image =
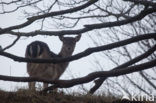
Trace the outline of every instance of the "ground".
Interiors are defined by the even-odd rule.
[[[15,92],[10,92],[2,91],[1,89],[0,94],[0,103],[141,103],[139,102],[133,102],[121,101],[121,100],[116,98],[112,96],[108,96],[100,95],[101,96],[93,95],[85,95],[73,93],[71,94],[66,94],[62,92],[58,93],[54,92],[48,93],[42,93],[26,90],[19,90]],[[149,102],[140,102],[143,103],[151,103]]]

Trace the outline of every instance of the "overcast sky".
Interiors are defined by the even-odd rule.
[[[102,65],[102,69],[105,70],[112,69],[115,65],[106,58],[104,56],[100,56],[99,53],[94,53],[84,58],[74,61],[71,62],[68,67],[64,74],[62,75],[61,79],[66,79],[85,76],[90,73],[99,70],[92,64],[96,64],[94,57],[96,57],[100,65],[101,64]],[[5,51],[24,58],[25,54],[26,46],[33,41],[38,40],[42,41],[48,44],[50,50],[56,53],[59,53],[62,44],[60,40],[59,40],[57,36],[37,36],[33,37],[28,37],[30,38],[24,37],[20,38],[20,40],[11,48]],[[0,57],[0,75],[15,76],[23,77],[28,77],[28,75],[26,69],[26,63],[22,63],[16,62],[11,59],[1,56]],[[100,33],[107,34],[107,29],[103,29],[103,31],[98,29],[99,30],[94,30],[83,34],[80,40],[77,44],[75,50],[73,54],[76,54],[85,50],[90,47],[94,47],[95,46],[88,36],[89,35],[96,36],[92,38],[97,41],[97,44],[104,45],[103,43],[111,43],[112,41],[104,37],[108,35],[102,35],[100,39],[98,38],[99,39],[96,38],[99,32]],[[4,14],[0,14],[0,28],[3,28],[20,24],[25,22],[26,20],[25,16],[22,11],[26,10],[28,12],[33,12],[32,9],[22,9],[17,12],[12,13],[3,15]],[[15,90],[19,88],[28,88],[28,87],[27,83],[23,83],[0,81],[0,89],[7,90]],[[4,48],[13,42],[16,38],[17,37],[7,34],[3,35],[0,35],[0,45]],[[22,31],[27,32],[36,30],[40,29],[40,22],[35,22],[29,26],[19,31]],[[96,20],[92,18],[90,19],[82,19],[81,21],[75,29],[81,28],[85,24],[94,23],[94,22],[98,23],[100,21],[93,21]],[[59,30],[57,29],[53,29],[53,27],[51,26],[56,26],[55,25],[51,19],[50,20],[45,22],[45,26],[46,30],[53,31]],[[134,91],[134,88],[130,87],[129,82],[128,80],[116,78],[122,81],[120,84],[124,84],[123,88],[129,89]],[[120,63],[125,62],[125,58],[122,62],[122,58],[118,55],[117,54],[112,52],[112,59],[113,57],[117,58],[119,65]],[[113,78],[115,82],[112,84],[112,92],[114,88],[118,87],[120,86],[115,85],[116,79]],[[142,78],[141,77],[136,80],[139,85],[139,82],[137,81],[141,81],[141,83],[144,83]],[[119,32],[118,36],[124,40],[127,36],[126,37],[122,35],[121,36]],[[133,78],[137,77],[137,75],[132,73],[131,77]],[[10,8],[4,8],[7,10],[12,9],[14,8],[13,4]],[[93,85],[84,85],[89,89]],[[112,21],[115,20],[110,17],[109,19],[108,17],[108,21]],[[66,22],[65,20],[63,21],[59,21],[62,23]],[[74,14],[70,14],[71,18],[73,15],[76,16]],[[135,52],[136,49],[131,45]],[[51,10],[55,11],[55,8]],[[51,25],[47,25],[47,24],[51,24]],[[105,85],[103,86],[107,86],[109,85]],[[136,54],[133,55],[136,56]],[[16,32],[18,31],[17,29]]]
[[[19,56],[24,57],[25,53],[26,46],[33,41],[38,40],[40,40],[48,44],[50,48],[53,52],[57,53],[60,51],[62,43],[61,42],[56,36],[36,36],[34,37],[28,37],[30,38],[23,37],[11,48],[7,50],[6,51],[15,55]],[[85,58],[71,62],[67,69],[61,78],[64,79],[72,78],[71,77],[72,75],[76,77],[84,76],[91,72],[92,69],[93,71],[93,68],[90,62],[92,58],[91,56]],[[26,71],[26,63],[22,63],[16,62],[8,58],[1,56],[0,57],[0,75],[19,76],[28,76],[28,75]],[[19,14],[15,13],[17,14],[7,15],[0,15],[0,27],[6,27],[14,25],[21,23],[25,21],[25,19],[19,19],[20,13]],[[77,44],[75,49],[74,54],[82,51],[91,46],[93,46],[91,41],[89,40],[87,36],[83,35],[82,36],[80,40]],[[27,83],[22,83],[8,82],[0,81],[0,88],[2,89],[9,90],[13,90],[17,88],[22,88],[20,87],[26,86],[27,88]],[[12,43],[15,38],[16,40],[16,37],[11,35],[0,35],[0,44],[3,48]],[[36,30],[34,29],[38,26],[34,25],[33,24],[32,30]]]
[[[95,68],[93,64],[96,64],[94,60],[94,57],[98,58],[98,62],[103,65],[104,65],[104,71],[113,67],[109,60],[107,60],[99,55],[99,53],[95,53],[91,55],[81,59],[71,62],[64,74],[63,74],[61,78],[64,79],[74,78],[72,76],[76,77],[80,77],[85,76],[91,72],[96,71],[98,71],[98,68]],[[40,40],[48,44],[49,48],[54,52],[57,53],[60,51],[62,43],[61,42],[58,38],[57,36],[34,36],[36,37],[32,37],[26,38],[28,37],[23,37],[11,48],[5,51],[11,53],[18,56],[24,57],[26,48],[27,45],[33,41],[38,40]],[[1,56],[0,57],[0,75],[19,76],[28,76],[27,72],[26,71],[26,63],[22,63],[16,62],[8,58]],[[32,9],[22,9],[17,12],[9,14],[4,14],[6,15],[0,14],[0,27],[3,28],[11,26],[20,24],[26,21],[26,19],[24,15],[23,16],[23,11],[32,12]],[[90,32],[87,32],[83,34],[80,40],[77,44],[75,49],[74,54],[81,52],[90,47],[94,47],[94,46],[93,42],[89,39],[88,34],[92,34]],[[21,88],[26,87],[27,89],[27,83],[22,83],[10,82],[0,81],[0,87],[1,89],[10,90],[14,90],[18,88]],[[13,42],[16,38],[15,36],[9,35],[0,35],[0,44],[3,48],[7,46]],[[22,31],[27,32],[36,30],[40,28],[40,24],[37,22],[38,23],[34,23],[30,26],[22,29]],[[88,21],[88,19],[86,20],[81,20],[81,24],[79,24],[77,28],[83,28],[81,27],[85,24],[93,23],[98,21],[93,21],[96,19],[89,19],[92,21]],[[49,28],[54,28],[50,26],[53,26],[51,25],[46,25],[46,27],[49,31]],[[12,9],[15,7],[13,6],[12,6],[8,8],[4,8],[7,10]],[[107,42],[107,39],[104,38],[105,42]],[[92,33],[95,32],[97,31],[95,29]],[[88,85],[86,86],[89,87],[93,85]],[[60,22],[64,22],[66,21],[62,21]],[[52,29],[52,30],[53,31],[55,29]],[[116,56],[115,53],[114,56]],[[96,37],[97,33],[95,36]],[[98,38],[97,41],[99,40]],[[100,44],[103,45],[105,44]]]

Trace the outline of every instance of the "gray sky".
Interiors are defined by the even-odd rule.
[[[38,40],[40,40],[45,42],[48,44],[50,48],[53,52],[58,53],[60,50],[62,45],[58,37],[54,36],[37,36],[33,37],[28,37],[30,38],[23,37],[11,48],[6,51],[15,55],[24,57],[25,53],[26,46],[33,41]],[[72,75],[76,77],[84,76],[91,72],[92,64],[91,66],[90,62],[92,58],[91,56],[82,59],[71,62],[67,69],[61,78],[66,79],[71,78],[71,74]],[[12,60],[8,58],[1,56],[0,57],[0,64],[1,68],[0,71],[0,75],[19,76],[28,76],[27,72],[26,71],[26,63],[23,63],[15,62]],[[12,14],[0,15],[0,21],[1,19],[0,26],[2,28],[19,24],[25,21],[25,19],[19,19],[20,15],[23,15],[19,13],[14,13]],[[88,36],[83,35],[81,38],[81,39],[77,44],[74,53],[78,53],[84,50],[93,44],[91,42],[87,37]],[[0,88],[2,89],[9,90],[13,90],[17,88],[19,88],[23,86],[27,86],[27,83],[20,83],[10,82],[0,81]],[[7,35],[0,35],[0,44],[3,48],[12,43],[13,40],[17,38],[15,36]],[[37,29],[37,24],[32,26],[31,25],[31,30],[35,30],[36,27]],[[25,28],[25,31],[30,31],[30,28]]]
[[[67,69],[61,78],[62,79],[66,79],[73,78],[72,76],[76,77],[80,77],[85,76],[91,72],[98,71],[99,68],[92,64],[96,64],[94,57],[96,57],[98,62],[103,65],[102,66],[103,70],[108,70],[112,69],[115,65],[106,58],[104,56],[100,56],[99,53],[95,53],[91,55],[81,59],[71,62]],[[62,43],[61,42],[58,38],[57,36],[34,36],[36,37],[32,37],[26,38],[28,37],[23,37],[11,48],[6,51],[7,52],[11,53],[18,56],[24,57],[26,48],[27,45],[33,41],[38,40],[42,41],[48,44],[51,51],[57,53],[60,51]],[[106,39],[108,35],[104,35],[110,30],[104,29],[100,31],[99,29],[93,31],[84,33],[81,38],[79,42],[77,44],[75,50],[73,54],[75,54],[83,51],[90,47],[94,46],[93,42],[89,39],[88,34],[92,34],[94,40],[96,40],[99,45],[102,45],[113,42],[110,40]],[[17,76],[23,76],[27,77],[28,75],[26,71],[26,63],[22,63],[16,62],[8,58],[1,56],[0,57],[0,75]],[[4,14],[0,14],[0,27],[3,28],[20,24],[25,22],[26,20],[24,13],[24,11],[31,12],[33,12],[34,8],[25,8],[27,9],[22,9],[17,12],[12,13],[3,15]],[[15,90],[19,88],[28,88],[27,83],[23,83],[0,81],[0,89],[9,90]],[[7,46],[13,42],[16,38],[17,37],[10,35],[6,34],[4,35],[0,35],[0,44],[3,48]],[[113,78],[114,80],[114,84],[113,81],[111,85],[113,89],[112,90],[117,87],[119,88],[119,86],[115,85],[115,80],[119,79],[119,80],[123,82],[118,82],[125,85],[123,87],[131,90],[136,90],[135,87],[130,86],[130,85],[129,81],[125,80],[125,78]],[[41,22],[35,22],[29,26],[20,30],[24,32],[28,32],[40,29]],[[52,31],[55,31],[59,29],[54,29],[55,24],[57,24],[57,22],[53,21],[49,18],[45,23],[45,27],[44,29]],[[80,28],[85,24],[93,23],[97,23],[101,20],[97,21],[99,20],[93,21],[96,20],[92,18],[90,19],[82,19],[81,21],[75,29]],[[117,60],[119,59],[118,63],[120,64],[126,60],[122,58],[120,60],[120,56],[116,54],[118,53],[113,53],[113,58],[117,58]],[[103,22],[108,21],[114,21],[117,19],[115,18],[111,17],[107,19],[101,19]],[[98,34],[99,33],[104,34],[102,38],[96,38]],[[140,83],[137,81],[141,81],[142,84],[146,82],[142,82],[143,80],[139,78],[137,78],[136,83]],[[120,34],[120,31],[118,36],[125,40],[126,37]],[[5,8],[6,10],[13,9],[15,5],[13,5],[8,8]],[[132,74],[131,77],[135,79],[137,76],[136,74]],[[93,85],[84,85],[89,89]],[[58,10],[59,7],[54,7],[53,11]],[[58,21],[61,23],[66,23],[66,22],[66,21]],[[136,48],[131,45],[135,52]],[[81,16],[82,13],[76,14],[80,16]],[[71,17],[76,15],[70,14]],[[97,12],[95,13],[99,14],[101,13]],[[70,21],[71,20],[67,21],[67,22],[70,22]],[[109,85],[105,85],[103,86],[107,86]],[[105,87],[101,88],[104,89]],[[136,56],[136,54],[133,55]],[[49,0],[44,0],[47,1]],[[49,4],[44,4],[47,5]],[[16,32],[18,31],[17,29]]]

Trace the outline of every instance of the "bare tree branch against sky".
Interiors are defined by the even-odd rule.
[[[139,80],[144,82],[138,83],[137,91],[143,91],[150,95],[149,88],[156,89],[156,84],[154,83],[156,79],[155,75],[156,71],[155,69],[156,56],[155,52],[156,28],[156,4],[155,0],[79,0],[77,1],[69,0],[17,0],[9,1],[1,0],[0,3],[0,14],[2,22],[0,25],[0,45],[2,48],[0,51],[0,56],[8,60],[14,60],[13,63],[53,63],[74,62],[80,62],[81,66],[81,71],[77,64],[71,68],[78,68],[81,73],[86,68],[84,63],[87,62],[86,64],[93,68],[92,64],[88,62],[91,61],[96,64],[95,71],[85,72],[85,75],[88,74],[87,76],[78,77],[74,79],[67,80],[65,79],[53,81],[41,78],[33,77],[35,78],[28,77],[6,76],[2,74],[0,76],[0,80],[8,81],[25,82],[30,82],[34,81],[50,83],[54,84],[43,91],[46,91],[57,88],[67,88],[78,85],[95,81],[95,85],[90,89],[87,88],[89,93],[93,93],[97,91],[102,85],[105,80],[109,84],[104,86],[106,87],[104,91],[114,88],[112,83],[114,78],[110,81],[109,77],[114,77],[119,76],[119,81],[117,80],[115,86],[119,86],[118,88],[123,92],[122,86],[123,88],[126,84],[131,84],[132,88],[137,86],[134,85],[136,81],[132,75],[139,77],[138,82]],[[23,53],[27,44],[35,40],[41,40],[41,38],[47,38],[47,41],[42,39],[42,41],[47,43],[52,52],[53,52],[57,49],[59,40],[57,39],[53,40],[56,37],[61,36],[74,36],[77,35],[82,35],[82,39],[81,44],[76,44],[79,46],[76,50],[75,49],[76,53],[69,57],[61,58],[44,59],[28,58],[24,58]],[[2,61],[0,65],[6,67],[6,62]],[[125,87],[125,91],[129,94],[129,90]],[[13,19],[13,15],[17,16],[16,19]],[[12,20],[10,22],[4,20],[6,19]],[[92,57],[96,58],[95,62]],[[52,40],[51,41],[51,37],[55,37]],[[52,47],[50,43],[54,43]],[[31,52],[35,49],[31,48]],[[120,80],[122,77],[124,81]],[[9,37],[7,41],[6,37]],[[25,68],[24,64],[22,68]],[[141,71],[147,69],[147,71]],[[112,88],[108,86],[110,84]],[[19,48],[19,46],[24,48]],[[23,43],[20,41],[23,40]],[[58,55],[58,52],[55,54]],[[82,60],[86,60],[85,62]],[[117,83],[120,85],[116,85]],[[17,37],[14,39],[12,38]],[[133,73],[138,72],[140,73]]]

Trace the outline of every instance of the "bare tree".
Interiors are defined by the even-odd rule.
[[[148,90],[152,87],[155,91],[156,87],[154,82],[156,77],[148,72],[150,71],[155,72],[155,54],[154,52],[156,48],[155,45],[156,32],[155,25],[156,21],[155,20],[156,4],[154,0],[88,0],[81,0],[77,1],[69,0],[56,0],[52,1],[42,0],[16,0],[8,2],[1,0],[0,4],[1,6],[1,10],[0,14],[4,15],[23,11],[24,21],[21,23],[6,27],[0,28],[0,36],[7,34],[18,37],[11,44],[4,48],[0,51],[0,55],[7,57],[19,62],[38,63],[56,63],[67,62],[79,59],[90,55],[96,52],[101,52],[99,54],[101,58],[105,58],[109,59],[112,64],[112,68],[108,68],[109,71],[103,71],[107,65],[103,62],[98,64],[97,68],[100,68],[100,71],[95,71],[83,77],[70,80],[58,80],[54,81],[46,80],[42,78],[27,78],[0,76],[0,80],[18,81],[29,82],[36,81],[55,84],[54,85],[45,89],[44,92],[50,89],[61,88],[66,88],[74,86],[80,84],[87,83],[95,80],[95,86],[91,88],[90,93],[94,93],[102,84],[107,78],[117,76],[129,74],[135,72],[140,72],[135,74],[136,77],[140,77],[146,81],[145,85],[149,86],[146,88],[141,86],[141,84],[137,84],[134,78],[129,75],[121,77],[125,82],[129,82],[130,84],[146,94],[151,94]],[[15,45],[22,36],[27,38],[39,35],[54,36],[82,34],[82,37],[88,33],[92,40],[96,45],[96,47],[92,47],[72,56],[62,58],[44,59],[35,59],[20,57],[7,52],[6,53],[7,49]],[[119,82],[114,82],[114,80],[110,79],[111,81],[107,80],[108,85],[111,85],[113,83],[129,94],[130,90],[123,89],[124,85],[120,79]],[[25,32],[24,28],[31,28],[36,23],[38,27],[32,30],[26,31]],[[146,69],[151,69],[148,71],[141,71]],[[13,5],[15,8],[8,8]],[[98,62],[101,59],[97,59]]]
[[[125,38],[129,37],[130,38],[134,36],[137,36],[141,34],[155,32],[155,13],[148,15],[143,19],[139,21],[134,22],[124,26],[111,28],[105,32],[109,35],[103,35],[101,34],[105,31],[100,31],[99,34],[99,36],[97,36],[97,40],[93,39],[94,36],[90,36],[96,46],[109,42],[120,41]],[[112,51],[108,51],[102,53],[104,54],[100,55],[101,56],[109,59],[110,61],[111,62],[118,67],[121,67],[118,65],[122,64],[120,62],[133,60],[133,58],[142,53],[147,52],[149,52],[146,50],[150,50],[155,44],[155,40],[153,39],[147,39],[149,40],[141,41],[140,41],[133,45],[128,45],[124,46],[121,48],[116,48],[116,49]],[[152,73],[155,71],[153,67],[151,70],[145,71],[141,71],[141,72],[130,75],[125,76],[118,78],[118,83],[115,84],[120,84],[121,90],[123,86],[125,89],[127,84],[132,85],[129,87],[133,87],[136,88],[136,91],[146,93],[144,94],[150,95],[151,93],[155,93],[155,85],[154,79],[151,79],[150,76],[154,77],[152,76],[156,75]],[[154,3],[154,1],[146,1],[124,0],[132,2],[132,8],[129,8],[129,10],[131,9],[132,14],[134,14],[135,16],[136,11],[144,7],[147,8],[152,5],[148,3]],[[145,54],[142,59],[139,60],[128,65],[128,66],[137,64],[137,62],[140,63],[147,61],[149,61],[155,58],[155,50],[145,56]],[[96,85],[90,90],[90,93],[94,93],[102,84],[104,82],[105,78],[103,79],[99,79],[95,81]],[[126,16],[120,12],[120,17],[125,18],[130,18],[130,11],[128,16],[127,14]],[[112,13],[112,10],[109,14],[113,16],[117,19],[119,19],[119,16],[114,14],[110,14]],[[121,9],[122,8],[123,9],[119,11],[121,11],[125,10],[119,4],[115,7],[121,7],[117,9]],[[129,90],[127,86],[127,94],[132,91],[131,90],[130,88]],[[102,64],[97,64],[102,66],[96,66],[99,67],[103,67],[99,69],[101,69],[105,66]],[[98,42],[99,39],[104,40],[102,41],[104,42]],[[121,83],[121,80],[123,80],[127,83]],[[143,74],[146,73],[146,71],[149,77],[145,77],[148,76]],[[109,12],[108,10],[104,9],[102,10]],[[114,82],[116,82],[117,81],[115,78]],[[115,53],[116,57],[113,56]],[[112,82],[113,81],[110,81],[110,85]],[[106,41],[103,39],[107,39],[107,41]],[[128,83],[125,81],[129,81],[129,83]],[[135,5],[138,4],[138,6]],[[137,78],[139,79],[134,79]]]

